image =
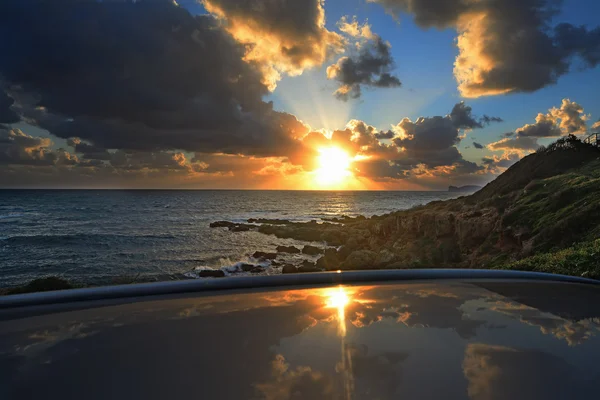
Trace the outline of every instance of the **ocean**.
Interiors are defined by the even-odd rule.
[[[238,262],[257,262],[250,257],[256,251],[273,252],[278,244],[302,246],[305,242],[289,239],[281,239],[256,232],[231,232],[223,228],[209,228],[209,223],[218,220],[243,222],[250,218],[275,218],[304,221],[336,216],[379,215],[433,201],[459,197],[460,193],[438,192],[312,191],[232,191],[92,190],[0,190],[0,287],[19,285],[36,278],[53,275],[81,283],[110,284],[122,276],[143,280],[160,279],[176,274],[195,276],[193,272],[203,269],[221,269],[228,274]],[[277,261],[299,263],[307,255],[279,255]],[[279,269],[263,263],[265,274],[281,273]]]

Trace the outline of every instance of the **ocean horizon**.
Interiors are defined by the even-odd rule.
[[[251,258],[255,251],[273,252],[278,245],[301,247],[310,243],[291,239],[282,239],[256,232],[231,232],[222,228],[210,229],[209,223],[220,220],[246,223],[249,218],[285,219],[296,222],[321,221],[326,218],[363,215],[369,217],[409,208],[434,201],[459,197],[461,193],[434,191],[340,191],[160,189],[1,189],[0,194],[0,287],[19,285],[43,276],[59,276],[72,281],[87,284],[108,284],[121,277],[134,277],[145,280],[180,274],[206,269],[220,269],[228,273],[244,262],[261,263],[265,274],[281,274],[281,263],[296,263],[316,257],[299,254],[283,254],[278,257],[278,266]]]

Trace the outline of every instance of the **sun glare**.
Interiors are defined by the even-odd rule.
[[[329,186],[341,183],[347,178],[351,176],[349,169],[352,159],[344,150],[336,147],[327,147],[319,150],[318,163],[318,168],[315,173],[316,182],[322,186]]]

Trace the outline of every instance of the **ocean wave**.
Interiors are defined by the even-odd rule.
[[[270,262],[266,261],[255,263],[250,263],[246,261],[240,261],[233,264],[223,266],[219,268],[215,268],[207,266],[200,266],[196,267],[192,270],[185,273],[183,275],[189,278],[198,279],[209,279],[211,278],[201,277],[199,275],[201,271],[222,271],[227,276],[241,276],[268,275],[279,274],[282,272],[276,267],[272,266]],[[257,273],[252,273],[248,271],[244,271],[244,265],[250,265],[248,264],[261,267],[264,271]]]
[[[172,235],[134,235],[112,234],[63,234],[61,235],[23,235],[11,236],[3,238],[3,242],[14,245],[54,245],[77,244],[92,244],[106,245],[117,242],[141,240],[171,240],[177,238]]]
[[[19,218],[23,217],[25,215],[22,213],[11,213],[7,214],[0,214],[0,220],[8,219]]]

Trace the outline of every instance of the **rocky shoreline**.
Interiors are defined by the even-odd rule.
[[[347,216],[305,222],[265,219],[249,219],[246,224],[223,221],[212,222],[212,228],[227,228],[232,232],[253,231],[283,239],[294,239],[319,244],[301,249],[278,246],[272,260],[282,253],[299,253],[317,256],[316,260],[286,267],[285,272],[395,268],[509,268],[512,263],[540,254],[559,251],[581,243],[587,243],[600,237],[600,164],[600,152],[592,146],[583,143],[573,136],[561,139],[554,144],[524,158],[475,194],[444,201],[435,201],[425,205],[380,216],[351,218]]]
[[[367,243],[371,233],[368,227],[368,223],[382,219],[377,216],[369,218],[363,216],[353,217],[343,216],[338,218],[325,218],[320,221],[314,220],[307,222],[295,222],[287,220],[250,219],[245,223],[238,223],[227,221],[217,221],[210,224],[210,228],[225,228],[232,232],[243,232],[252,231],[273,236],[284,239],[293,239],[311,242],[318,242],[319,245],[305,245],[301,248],[294,246],[277,246],[272,253],[256,252],[251,257],[260,262],[268,262],[271,267],[280,267],[282,273],[295,273],[374,268],[379,268],[392,264],[395,259],[393,253],[382,251],[377,253],[360,248]],[[296,254],[317,257],[315,261],[306,259],[296,264],[287,263],[281,264],[276,261],[277,257],[282,254]],[[250,265],[244,269],[244,264],[238,263],[231,272],[252,272]],[[226,276],[218,271],[202,271],[198,277],[213,276]],[[260,264],[251,264],[255,272],[262,272]]]
[[[245,261],[216,269],[201,267],[169,279],[207,278],[243,275],[317,272],[321,271],[405,268],[486,268],[511,269],[555,273],[600,279],[600,161],[600,150],[569,136],[524,158],[476,193],[456,199],[432,202],[426,205],[369,218],[344,216],[301,222],[279,219],[254,218],[242,223],[223,221],[211,222],[210,228],[229,230],[233,235],[245,232],[269,235],[282,239],[293,239],[305,242],[303,246],[276,244],[267,251],[256,251]],[[65,281],[44,278],[16,290],[35,291],[62,289]],[[113,284],[140,282],[137,277]]]

